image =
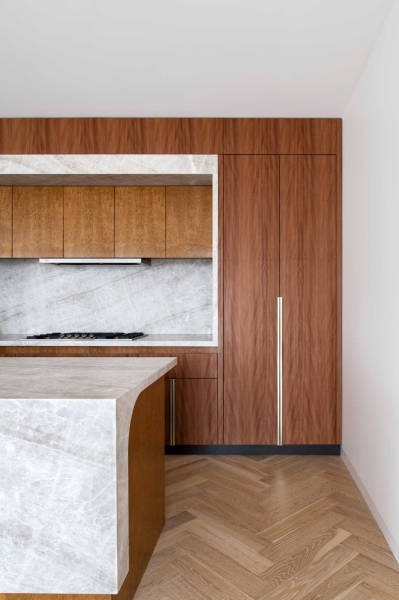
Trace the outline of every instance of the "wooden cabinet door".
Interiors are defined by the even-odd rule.
[[[279,156],[249,156],[224,156],[224,444],[275,444],[277,435],[276,415],[277,389],[277,298],[279,294]]]
[[[13,258],[63,257],[63,187],[38,186],[28,187],[13,187]]]
[[[64,256],[68,258],[114,258],[114,187],[80,187],[64,187]]]
[[[7,258],[12,256],[12,186],[2,186],[0,189],[0,258]]]
[[[217,444],[217,379],[175,379],[175,409],[176,445],[208,445]]]
[[[115,187],[115,257],[139,257],[150,258],[165,257],[165,187],[130,186],[132,187]]]
[[[280,285],[283,307],[283,444],[336,444],[337,378],[337,231],[336,156],[320,156],[281,156],[280,162]]]
[[[166,188],[166,258],[212,258],[212,186],[172,186]]]

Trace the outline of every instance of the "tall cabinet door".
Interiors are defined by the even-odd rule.
[[[276,444],[277,346],[277,298],[279,294],[279,157],[271,155],[229,155],[224,157],[224,444]]]
[[[282,396],[283,416],[283,444],[336,444],[337,377],[337,224],[336,159],[333,155],[305,156],[280,156],[280,294],[283,299],[283,392]]]

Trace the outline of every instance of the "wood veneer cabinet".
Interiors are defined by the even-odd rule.
[[[227,444],[339,444],[340,394],[339,368],[340,354],[338,343],[339,328],[340,240],[340,209],[337,185],[337,159],[336,155],[276,156],[224,156],[224,439]],[[282,349],[279,357],[277,351],[277,300],[282,297],[281,329]],[[282,387],[278,388],[277,365],[281,367]]]
[[[2,186],[0,189],[0,258],[7,258],[12,256],[12,187],[8,186]]]
[[[13,232],[12,236],[13,258],[63,257],[63,187],[36,186],[32,187],[13,187]]]
[[[212,186],[171,186],[166,188],[166,258],[212,258]]]
[[[128,187],[115,187],[115,257],[165,257],[165,187],[132,186]]]
[[[77,186],[64,188],[64,257],[71,258],[111,258],[115,256],[114,239],[115,234],[114,219],[114,187]]]

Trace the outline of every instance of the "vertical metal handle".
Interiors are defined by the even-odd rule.
[[[282,447],[283,419],[282,407],[283,395],[282,383],[283,381],[283,351],[282,344],[283,322],[283,298],[278,296],[277,301],[277,445]]]
[[[175,379],[170,379],[170,445],[175,447],[176,440],[175,417]]]

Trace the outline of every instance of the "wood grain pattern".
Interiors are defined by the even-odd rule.
[[[337,285],[337,359],[336,365],[337,393],[336,424],[336,444],[342,444],[342,120],[337,118],[336,166],[337,198],[337,203],[336,207],[337,213]]]
[[[214,154],[223,153],[223,119],[174,119],[94,118],[18,119],[0,119],[0,154]]]
[[[346,489],[356,487],[340,457],[238,456],[166,456],[166,505],[167,521],[134,600],[224,600],[228,598],[239,600],[352,600],[397,598],[399,591],[399,567],[359,492],[355,501],[359,518],[355,521],[345,518],[345,502],[353,499],[346,496]],[[315,494],[323,485],[326,495],[321,502]],[[270,521],[270,515],[274,513],[274,529],[265,527]],[[279,540],[271,541],[264,537],[269,537],[284,534]],[[330,486],[331,473],[334,473],[334,484]],[[271,483],[264,481],[266,475]]]
[[[115,187],[115,257],[139,257],[152,258],[165,257],[165,187]]]
[[[165,443],[164,426],[165,380],[160,378],[141,393],[137,401],[133,412],[129,437],[129,557],[130,565],[129,572],[118,594],[110,596],[112,600],[132,600],[155,547],[165,522],[165,466],[164,447]]]
[[[187,444],[199,445],[217,444],[217,379],[175,379],[176,426],[176,445],[183,445]]]
[[[224,444],[276,444],[276,353],[276,310],[279,287],[279,197],[279,158],[275,156],[224,156],[224,374]]]
[[[166,188],[166,258],[212,258],[212,186],[172,186]]]
[[[1,186],[0,189],[0,258],[7,258],[12,256],[12,186]]]
[[[218,358],[217,354],[182,354],[178,356],[178,365],[167,373],[166,377],[171,378],[217,378],[218,374]]]
[[[165,468],[164,445],[164,423],[165,381],[163,376],[147,388],[139,395],[135,405],[130,426],[129,443],[129,571],[118,594],[22,594],[0,593],[0,600],[132,600],[153,552],[165,523]]]
[[[114,187],[64,187],[64,256],[69,258],[78,257],[104,258],[114,256]]]
[[[280,164],[280,293],[283,298],[283,444],[336,444],[337,370],[337,248],[336,231],[337,220],[336,181],[336,156],[281,156]]]
[[[0,346],[0,356],[60,356],[69,356],[73,357],[86,356],[104,356],[121,357],[144,356],[156,356],[173,357],[188,354],[217,354],[217,347],[191,347],[179,346],[175,347],[171,346],[163,347],[146,347],[96,346],[65,346],[61,347],[51,346],[24,347],[12,346]]]
[[[218,444],[223,444],[224,434],[224,334],[224,236],[224,155],[218,157]]]
[[[63,187],[46,187],[13,187],[13,258],[63,257]]]
[[[336,154],[336,119],[226,119],[224,126],[224,154]]]

